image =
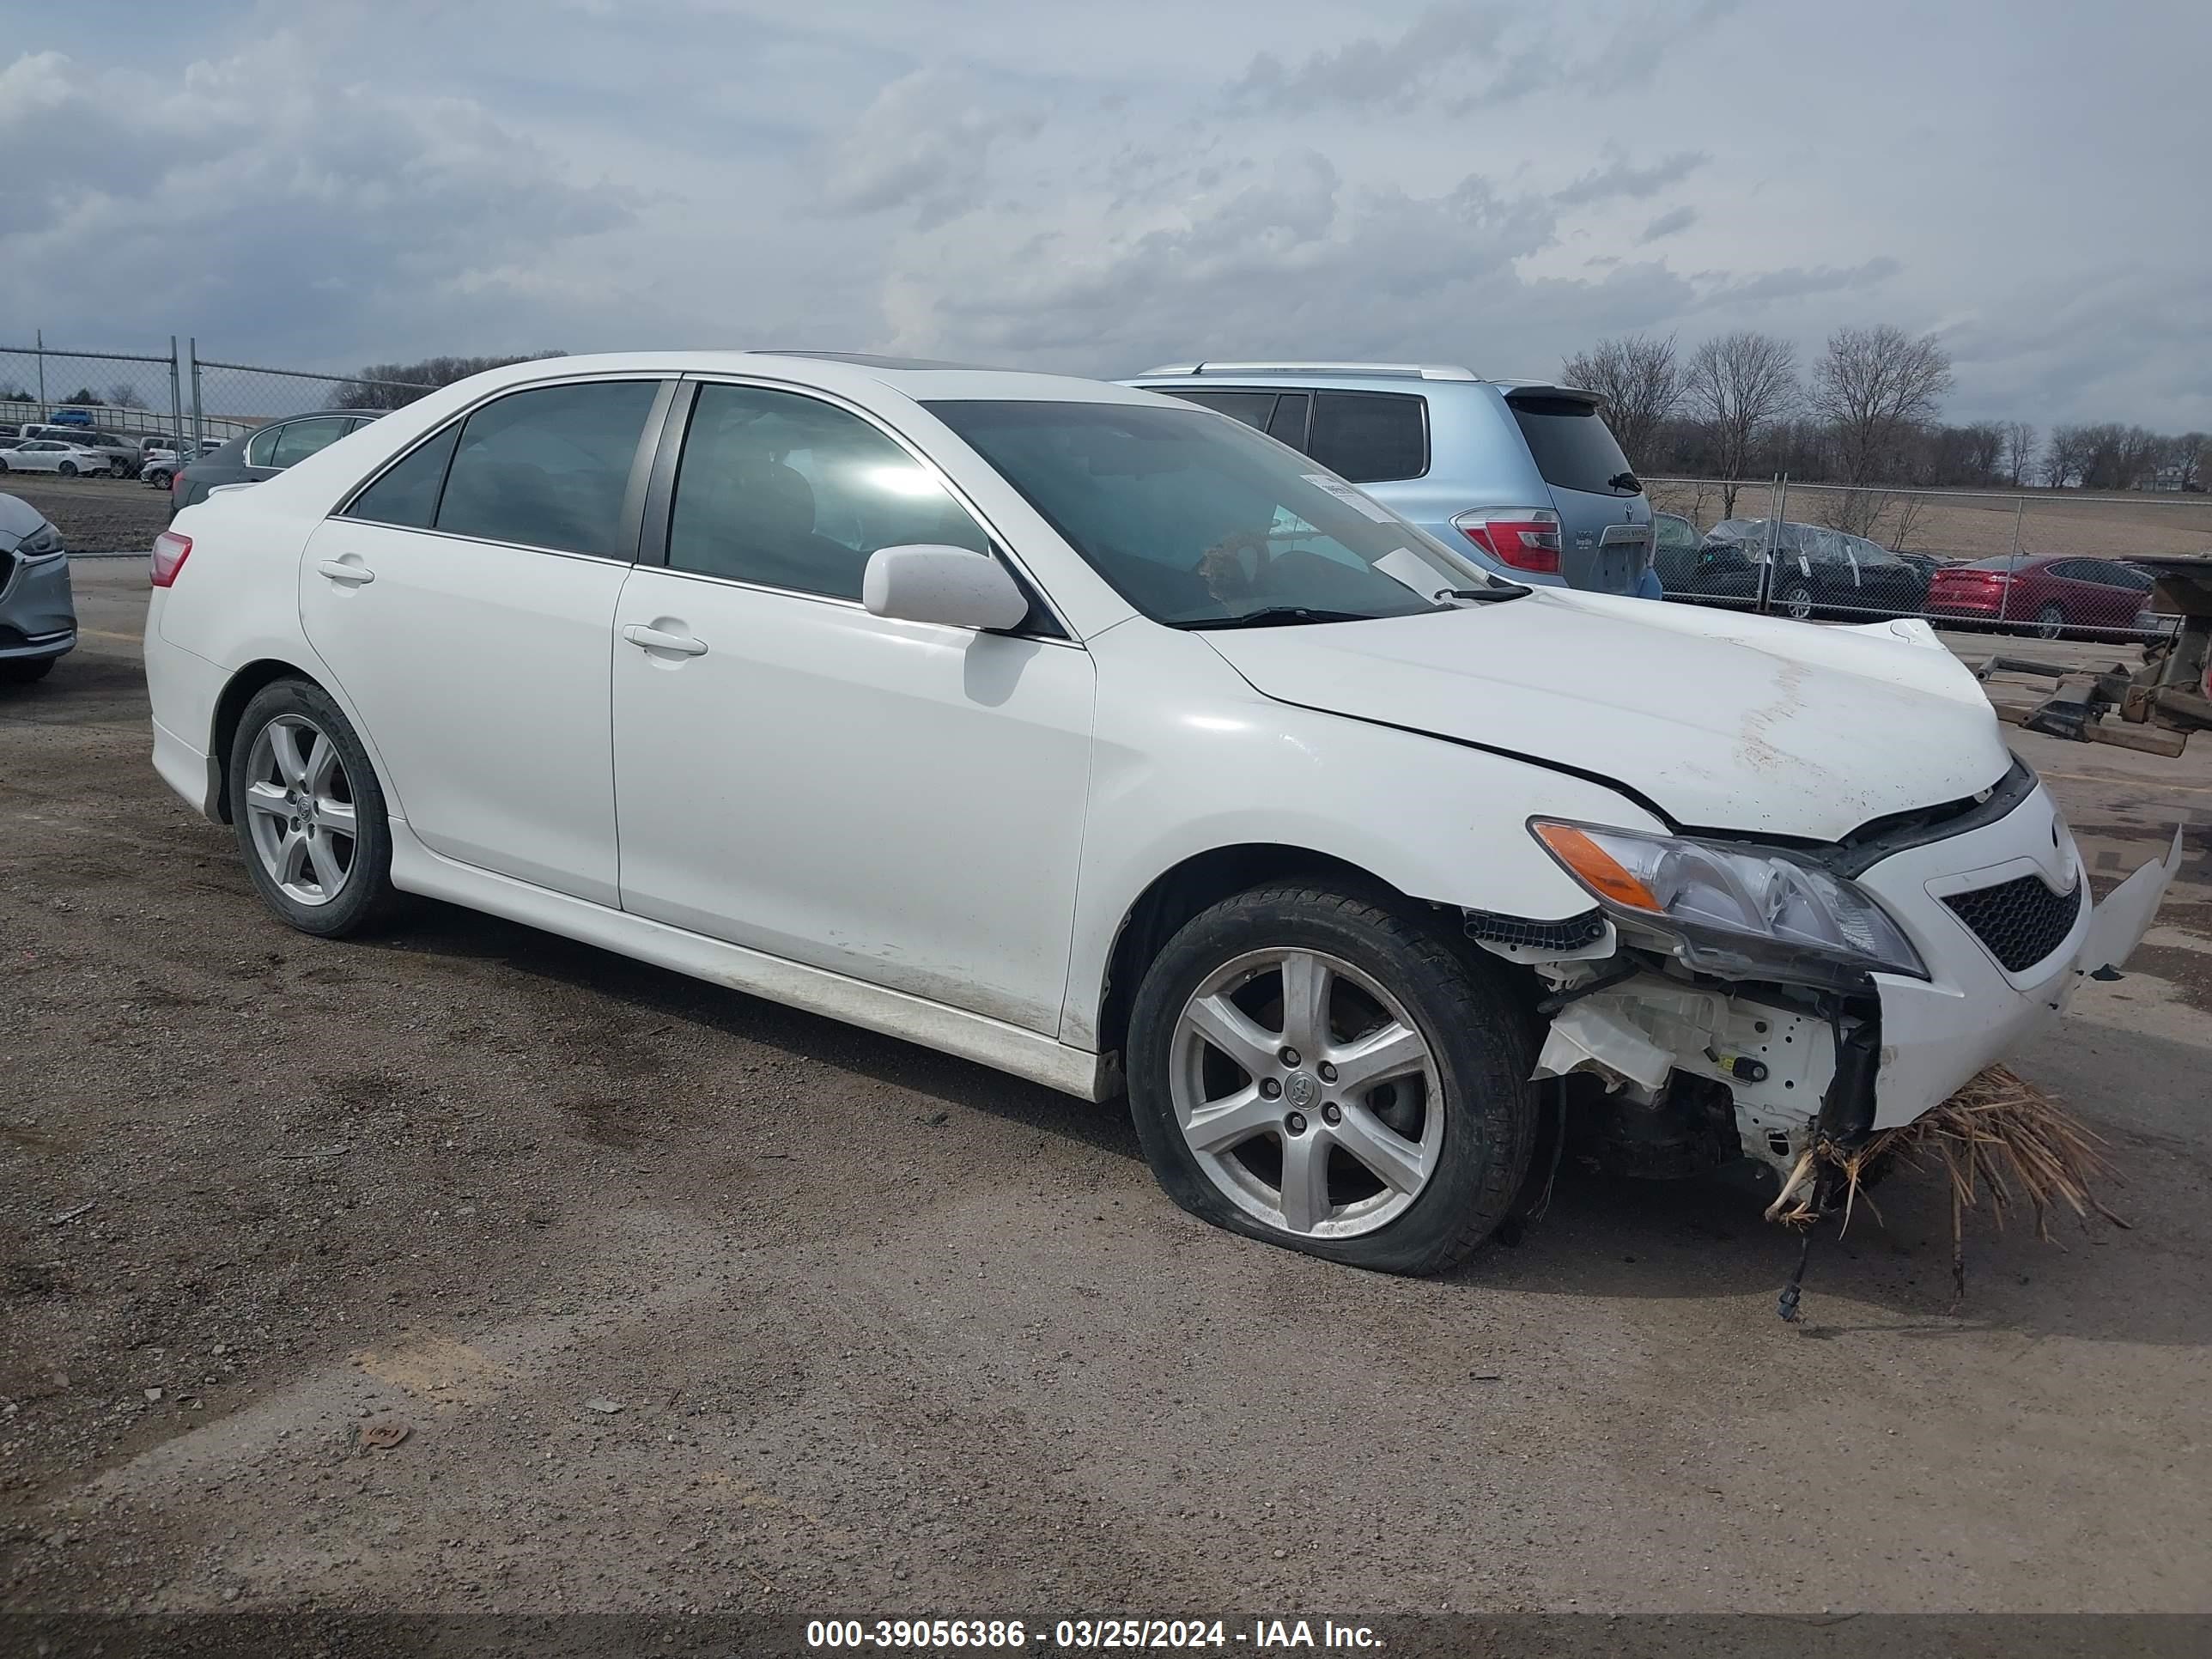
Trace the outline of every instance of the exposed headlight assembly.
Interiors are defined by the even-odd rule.
[[[1533,819],[1530,830],[1565,868],[1598,899],[1626,933],[1657,936],[1658,943],[1694,969],[1728,978],[1763,978],[1809,985],[1848,987],[1872,970],[1927,978],[1927,970],[1909,940],[1870,896],[1849,881],[1780,849]]]
[[[37,558],[61,552],[63,545],[59,534],[51,523],[46,523],[19,540],[16,550],[19,556],[27,559]]]

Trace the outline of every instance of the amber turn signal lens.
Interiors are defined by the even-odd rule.
[[[1643,881],[1624,866],[1584,831],[1564,823],[1540,823],[1532,826],[1536,836],[1586,885],[1607,900],[1630,908],[1661,914],[1664,908]]]

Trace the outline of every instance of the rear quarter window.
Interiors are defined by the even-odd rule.
[[[1554,488],[1603,495],[1628,496],[1638,493],[1638,489],[1617,487],[1613,480],[1633,473],[1629,462],[1595,406],[1580,398],[1508,396],[1508,404],[1545,482]]]
[[[1317,461],[1351,483],[1372,483],[1412,479],[1426,474],[1430,464],[1426,399],[1409,394],[1322,390],[1315,393],[1307,452]]]

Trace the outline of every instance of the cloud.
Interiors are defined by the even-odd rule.
[[[1686,178],[1711,160],[1704,152],[1676,152],[1648,167],[1638,167],[1616,149],[1603,166],[1586,172],[1565,188],[1554,192],[1552,198],[1557,205],[1568,208],[1584,206],[1616,198],[1646,198]]]
[[[501,269],[543,268],[559,248],[628,225],[640,192],[570,175],[546,151],[471,100],[374,87],[339,77],[299,38],[279,33],[231,57],[191,63],[173,77],[95,67],[57,52],[25,56],[0,70],[0,152],[48,187],[23,194],[0,223],[0,312],[49,318],[58,308],[91,318],[193,317],[210,337],[295,355],[392,328],[410,301],[449,295],[485,320],[496,314]],[[79,323],[79,339],[100,338]]]
[[[1410,114],[1432,99],[1455,115],[1494,110],[1569,88],[1583,96],[1644,86],[1678,45],[1707,39],[1711,23],[1735,8],[1738,0],[1708,0],[1686,11],[1659,16],[1636,15],[1610,25],[1562,10],[1535,11],[1499,4],[1434,5],[1395,35],[1362,36],[1290,62],[1271,50],[1255,54],[1228,92],[1231,108],[1299,113],[1319,107],[1394,108]]]
[[[984,199],[992,149],[1002,141],[1034,136],[1042,119],[1034,112],[991,107],[972,79],[939,67],[915,71],[885,86],[833,148],[824,173],[821,206],[831,215],[862,216],[895,210],[911,210],[919,227],[925,229],[970,210]]]
[[[1692,227],[1698,220],[1698,210],[1684,204],[1659,215],[1650,222],[1638,239],[1639,245],[1648,244],[1677,234]]]
[[[1356,107],[1410,98],[1431,88],[1443,76],[1495,47],[1513,15],[1506,6],[1432,6],[1401,34],[1390,39],[1363,37],[1338,46],[1314,52],[1295,64],[1287,64],[1272,51],[1258,53],[1231,90],[1231,101],[1250,107],[1289,110],[1334,104]]]

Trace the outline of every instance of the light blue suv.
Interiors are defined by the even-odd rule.
[[[1467,368],[1451,366],[1335,362],[1204,362],[1164,365],[1122,383],[1167,393],[1237,419],[1298,450],[1502,578],[1659,599],[1664,592],[1652,566],[1651,512],[1640,484],[1604,421],[1594,393],[1547,384],[1483,380]]]

